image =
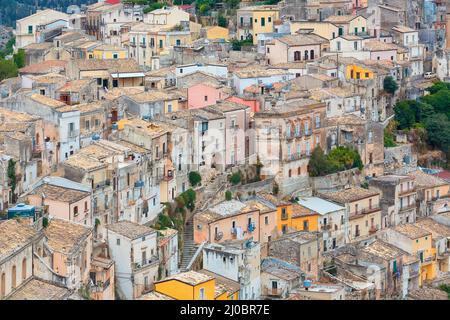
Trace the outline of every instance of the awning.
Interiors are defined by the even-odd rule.
[[[112,73],[111,76],[113,78],[128,78],[141,77],[145,77],[145,74],[141,72],[137,72],[135,73]]]

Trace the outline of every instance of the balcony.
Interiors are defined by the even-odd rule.
[[[332,225],[331,224],[331,223],[323,225],[322,224],[321,229],[322,231],[326,231],[331,230]]]
[[[171,181],[173,178],[173,172],[172,170],[168,170],[166,174],[166,175],[163,176],[163,180],[166,181]]]
[[[369,230],[369,234],[371,235],[376,233],[378,230],[378,228],[374,226],[372,226]]]
[[[139,45],[141,46],[139,47],[146,48],[146,43],[142,43],[142,41]]]
[[[136,188],[140,188],[144,187],[144,181],[142,180],[138,180],[134,183],[134,187]]]
[[[78,137],[79,135],[79,130],[72,130],[68,132],[68,139],[74,139]]]
[[[129,42],[129,45],[132,47],[136,47],[136,43],[134,42]]]
[[[256,228],[256,226],[254,222],[250,222],[252,223],[248,224],[247,228],[248,232],[251,232],[249,233],[253,232]]]
[[[153,256],[149,259],[144,260],[139,263],[133,263],[133,270],[135,271],[146,267],[152,265],[159,263],[159,260],[157,256]]]
[[[398,196],[404,196],[409,194],[414,193],[416,192],[416,188],[414,187],[412,188],[410,188],[406,190],[403,190],[399,191]]]
[[[399,209],[399,211],[406,211],[411,210],[416,208],[416,205],[414,204],[408,204],[410,205],[401,206]]]
[[[268,288],[267,291],[267,295],[270,296],[280,296],[282,295],[282,291],[281,288]]]
[[[312,130],[305,130],[304,133],[305,136],[311,136],[312,134]]]
[[[304,159],[308,157],[307,154],[303,153],[297,153],[289,155],[288,155],[287,159],[284,161],[287,162],[294,161]]]
[[[357,211],[355,211],[351,213],[350,214],[349,220],[357,219],[362,217],[365,215],[376,212],[381,210],[379,206],[375,206],[377,207],[365,208],[361,209]]]

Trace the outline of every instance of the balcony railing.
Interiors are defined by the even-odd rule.
[[[321,226],[321,230],[325,231],[330,230],[331,230],[332,225],[330,224],[326,224]]]
[[[401,211],[403,211],[410,210],[416,208],[416,205],[414,204],[410,204],[408,205],[402,206],[398,209]]]
[[[351,213],[349,218],[350,220],[358,218],[363,216],[364,215],[379,211],[381,210],[379,206],[374,206],[376,207],[367,208],[363,208],[359,210],[355,211]]]
[[[378,230],[378,228],[374,226],[372,226],[369,230],[369,234],[371,234],[371,235],[377,232]]]
[[[248,224],[247,229],[249,232],[253,232],[256,228],[256,226],[254,222],[250,222],[252,223]]]
[[[307,158],[307,154],[305,153],[294,153],[296,154],[292,154],[288,155],[286,160],[284,161],[290,162],[288,161],[293,161],[300,160],[306,158]]]
[[[134,263],[133,265],[133,269],[135,270],[147,267],[148,266],[152,265],[159,262],[159,258],[157,256],[153,256],[149,259],[143,260],[139,263]]]
[[[414,186],[413,188],[411,188],[404,190],[399,191],[398,195],[401,196],[413,193],[417,190],[416,189]]]

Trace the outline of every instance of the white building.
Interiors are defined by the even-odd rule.
[[[268,85],[279,82],[286,82],[295,78],[295,74],[292,74],[287,71],[279,69],[266,69],[258,67],[253,67],[245,69],[234,71],[232,79],[233,83],[232,85],[239,95],[243,95],[244,89],[252,85]]]
[[[240,291],[239,296],[241,300],[251,300],[258,299],[261,294],[260,271],[260,258],[261,250],[259,242],[247,241],[237,241],[219,244],[207,244],[203,249],[203,268],[210,271],[237,282],[240,284]]]
[[[226,65],[216,64],[204,64],[198,63],[196,64],[180,65],[176,67],[176,77],[184,76],[184,75],[196,72],[198,71],[207,73],[215,76],[216,77],[222,78],[226,79],[228,76],[228,69]]]
[[[181,24],[182,20],[187,22],[190,21],[190,16],[188,12],[182,10],[177,6],[173,7],[165,7],[158,9],[152,11],[144,15],[144,22],[156,25],[173,26]]]
[[[129,300],[134,300],[143,294],[153,288],[153,283],[157,280],[159,263],[157,248],[157,235],[156,231],[150,228],[127,221],[121,221],[107,226],[107,241],[110,251],[111,257],[115,262],[117,282],[117,288],[119,297]]]

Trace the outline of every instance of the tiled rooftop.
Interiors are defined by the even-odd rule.
[[[49,221],[48,227],[47,225],[44,232],[47,237],[48,241],[48,245],[52,250],[60,252],[64,254],[69,255],[77,251],[80,245],[82,245],[86,238],[92,233],[92,229],[87,227],[80,224],[74,223],[60,219],[54,218]]]
[[[32,279],[22,286],[10,296],[9,295],[8,300],[62,300],[68,297],[70,293],[68,289],[51,284],[47,282],[36,279]]]
[[[106,226],[107,229],[123,236],[131,240],[132,240],[151,234],[156,232],[154,229],[128,221],[120,221]]]
[[[320,196],[338,203],[344,204],[356,201],[370,197],[374,196],[379,195],[379,192],[359,187],[351,187],[349,188],[340,190],[340,191],[321,193]]]
[[[0,221],[0,260],[21,249],[26,245],[31,242],[33,238],[37,236],[37,232],[32,228],[20,223],[14,219],[9,219],[11,220]]]
[[[91,193],[82,191],[49,184],[42,184],[30,192],[30,194],[38,195],[39,196],[43,195],[47,199],[55,201],[59,201],[64,202],[73,203],[88,197]],[[83,209],[79,207],[80,211]]]

